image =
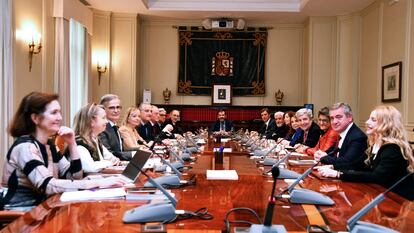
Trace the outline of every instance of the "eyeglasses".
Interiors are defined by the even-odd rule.
[[[329,123],[329,119],[318,119],[319,122],[324,123]]]
[[[106,108],[110,109],[108,110],[114,111],[115,109],[118,110],[122,110],[122,106],[111,106]]]
[[[166,114],[159,114],[159,116],[166,116]]]

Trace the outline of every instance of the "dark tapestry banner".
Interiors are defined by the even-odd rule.
[[[196,28],[179,27],[178,31],[179,39],[179,64],[178,93],[186,95],[211,95],[212,84],[231,84],[234,96],[261,96],[265,94],[265,82],[264,78],[265,56],[265,51],[267,39],[267,29],[259,28],[252,28],[246,31],[212,31],[200,30]]]

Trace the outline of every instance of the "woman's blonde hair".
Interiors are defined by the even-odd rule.
[[[409,172],[414,172],[414,160],[411,147],[407,139],[407,134],[402,122],[402,117],[400,112],[394,107],[390,105],[380,105],[374,109],[377,120],[377,128],[375,129],[375,133],[376,139],[373,135],[369,135],[368,139],[369,141],[368,156],[372,156],[370,152],[373,145],[376,141],[381,143],[381,145],[393,143],[398,145],[400,147],[403,157],[407,160],[409,164],[407,168]]]
[[[95,143],[92,142],[91,134],[92,132],[92,124],[91,126],[92,121],[98,114],[99,110],[103,110],[104,109],[102,105],[98,105],[95,103],[89,103],[80,109],[76,114],[74,120],[74,127],[75,135],[80,137],[83,138],[88,145],[96,149]]]
[[[128,122],[128,118],[130,117],[131,113],[137,110],[140,111],[140,109],[136,107],[129,107],[127,110],[125,115],[121,123],[122,124],[120,125],[127,126]]]

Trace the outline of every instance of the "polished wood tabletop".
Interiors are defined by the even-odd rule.
[[[191,165],[192,169],[186,170],[183,179],[188,179],[195,175],[196,184],[172,190],[175,194],[178,201],[177,209],[193,211],[205,206],[215,218],[211,220],[191,219],[177,221],[166,225],[169,232],[192,232],[196,231],[209,232],[219,232],[225,229],[223,218],[230,209],[238,207],[249,207],[256,211],[262,219],[264,215],[274,179],[262,175],[264,168],[253,160],[248,157],[248,151],[237,143],[231,142],[222,143],[226,147],[231,147],[233,151],[224,155],[223,164],[215,164],[213,148],[220,145],[212,143],[205,145],[205,152],[197,155],[197,161]],[[41,233],[50,232],[141,232],[141,224],[125,224],[122,220],[124,212],[128,210],[147,203],[143,201],[131,201],[123,199],[66,203],[60,202],[60,195],[54,195],[46,201],[7,226],[0,232],[37,232]],[[352,183],[329,179],[323,179],[311,174],[301,183],[301,187],[320,192],[332,198],[336,204],[332,206],[320,206],[292,204],[287,200],[281,199],[276,202],[273,218],[273,224],[283,224],[288,231],[295,232],[304,232],[315,216],[319,216],[323,224],[329,226],[332,231],[346,230],[346,221],[361,208],[383,191],[382,187],[372,184]],[[362,220],[386,226],[402,232],[412,232],[414,228],[414,207],[413,203],[391,192],[384,201],[368,213]],[[239,180],[206,180],[206,173],[207,169],[233,169],[237,171]],[[244,212],[238,212],[229,216],[231,220],[241,219],[255,222],[254,217]],[[277,180],[277,193],[288,187],[287,183],[283,180]],[[298,166],[290,168],[302,173],[307,168]],[[146,179],[142,175],[136,186],[141,186]]]

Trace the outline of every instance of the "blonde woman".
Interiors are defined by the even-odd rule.
[[[128,149],[140,147],[140,144],[145,145],[146,145],[146,143],[144,139],[139,135],[136,129],[136,127],[140,125],[141,124],[140,111],[138,108],[134,107],[129,107],[122,122],[121,128],[120,126],[119,130],[120,134],[123,141],[123,147],[124,149]]]
[[[120,163],[120,159],[114,156],[99,140],[98,135],[105,130],[107,122],[105,111],[102,106],[92,103],[81,108],[79,112],[75,116],[75,129],[77,148],[81,161],[83,170],[87,173],[98,172],[105,168],[113,165],[117,165]]]
[[[365,169],[361,171],[347,170],[343,170],[339,171],[333,170],[331,165],[324,166],[318,169],[320,174],[327,177],[336,177],[343,180],[360,182],[375,183],[379,184],[387,188],[394,184],[405,175],[414,171],[414,160],[411,148],[407,140],[406,132],[402,123],[401,113],[394,106],[377,106],[371,113],[369,118],[366,122],[366,133],[368,136],[369,147],[367,150],[367,158],[365,162]],[[412,175],[397,186],[393,191],[411,200],[414,200],[414,181]]]

